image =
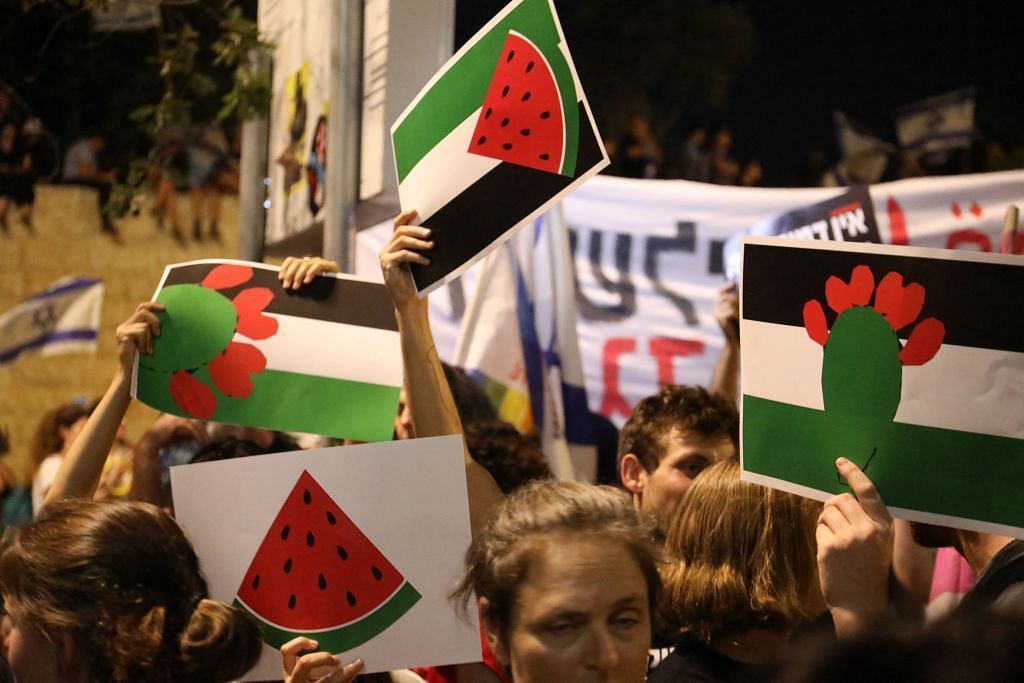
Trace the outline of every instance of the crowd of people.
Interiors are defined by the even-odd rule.
[[[738,456],[736,292],[724,287],[716,313],[728,340],[711,388],[669,385],[638,403],[620,435],[617,462],[620,487],[553,480],[536,438],[501,422],[480,386],[459,369],[443,365],[435,351],[425,300],[418,297],[409,274],[410,263],[428,264],[434,236],[408,212],[401,214],[379,260],[399,325],[405,378],[394,434],[400,440],[462,433],[472,541],[465,555],[463,576],[452,592],[453,609],[479,613],[483,652],[480,663],[423,667],[382,675],[392,681],[645,681],[1022,680],[1024,664],[1018,645],[1024,635],[1024,542],[1003,536],[895,521],[865,472],[842,457],[834,465],[849,491],[821,503],[741,480]],[[160,331],[161,304],[146,302],[117,328],[118,366],[105,394],[92,404],[60,406],[42,418],[34,444],[31,517],[9,535],[0,562],[0,586],[5,604],[3,652],[11,669],[0,673],[19,681],[230,681],[252,668],[261,650],[258,626],[246,612],[210,598],[198,559],[173,514],[165,468],[172,462],[204,462],[300,448],[291,436],[262,429],[205,423],[168,415],[160,416],[133,447],[124,440],[122,420],[130,402],[130,372],[137,354],[149,354]],[[305,637],[282,646],[282,678],[289,683],[352,681],[365,667],[357,651],[339,658]],[[942,580],[934,547],[955,548],[977,580],[928,627],[924,618],[932,584]],[[284,288],[300,288],[339,266],[319,258],[288,258],[279,273]],[[0,481],[11,487],[11,473],[0,470]]]
[[[108,207],[114,185],[125,177],[111,157],[109,136],[101,129],[90,130],[69,145],[62,157],[57,141],[40,119],[26,114],[26,108],[15,106],[14,93],[0,86],[0,235],[10,232],[9,214],[13,211],[26,231],[34,232],[33,213],[37,185],[41,180],[56,181],[89,188],[95,192],[98,218],[102,232],[120,242],[120,232]],[[240,139],[237,134],[230,140],[216,120],[190,126],[173,126],[163,129],[153,142],[153,165],[148,179],[152,197],[152,213],[158,230],[163,231],[169,221],[170,235],[178,244],[185,244],[187,237],[178,217],[177,197],[179,192],[187,192],[191,210],[191,239],[197,243],[207,239],[221,241],[220,225],[221,193],[237,193]]]
[[[753,187],[761,184],[764,170],[759,160],[751,158],[741,162],[735,156],[731,126],[724,123],[712,129],[699,121],[689,126],[675,153],[666,152],[655,136],[649,119],[641,114],[631,117],[627,131],[621,137],[604,140],[611,164],[605,173],[626,177],[652,179],[658,178],[679,179],[715,184]]]

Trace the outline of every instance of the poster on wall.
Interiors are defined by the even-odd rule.
[[[325,190],[328,132],[329,57],[331,14],[329,3],[308,3],[291,0],[277,0],[260,4],[259,25],[262,36],[275,45],[270,122],[267,176],[270,180],[267,213],[266,242],[276,242],[322,219],[326,199]]]

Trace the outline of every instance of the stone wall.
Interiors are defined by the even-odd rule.
[[[0,367],[0,425],[9,429],[13,450],[6,460],[22,478],[28,476],[28,457],[32,436],[41,416],[50,408],[79,396],[92,398],[102,394],[115,367],[115,347],[114,328],[132,313],[138,302],[151,299],[165,264],[196,259],[237,256],[237,196],[223,196],[220,226],[222,243],[207,240],[196,244],[191,238],[188,195],[178,197],[179,214],[187,243],[183,246],[175,242],[167,231],[160,232],[146,204],[140,215],[116,221],[123,239],[120,245],[101,232],[95,191],[85,188],[55,185],[38,187],[35,211],[35,234],[26,233],[12,208],[8,213],[9,233],[0,233],[0,315],[60,278],[71,275],[103,278],[105,287],[98,347],[95,354],[73,353],[47,357],[23,356],[10,365]],[[134,402],[127,415],[127,437],[134,442],[156,416],[155,411]]]

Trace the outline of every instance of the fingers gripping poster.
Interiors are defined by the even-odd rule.
[[[806,242],[781,238],[745,238],[743,247],[742,312],[742,459],[745,479],[822,499],[848,489],[835,473],[834,460],[843,455],[864,470],[896,517],[954,527],[1024,537],[1024,500],[1019,477],[1024,456],[1024,326],[1002,304],[1006,293],[1024,289],[1024,257],[852,243]]]
[[[516,0],[508,5],[446,63],[393,125],[392,134],[402,210],[417,209],[420,221],[433,230],[438,246],[430,252],[430,265],[412,265],[413,276],[421,297],[454,278],[496,246],[518,226],[536,216],[609,163],[574,66],[551,0]]]
[[[320,650],[339,655],[344,663],[361,657],[370,672],[425,665],[480,661],[480,637],[474,609],[465,617],[454,609],[446,597],[460,575],[463,554],[471,541],[461,436],[451,436],[270,455],[176,467],[170,472],[177,518],[189,534],[208,580],[211,596],[247,611],[259,622],[265,647],[259,666],[247,675],[249,681],[281,678],[280,646],[302,635],[317,641]]]
[[[132,395],[153,408],[180,416],[257,427],[371,441],[390,440],[402,381],[401,349],[392,304],[383,285],[345,276],[325,274],[298,290],[285,290],[280,284],[277,267],[238,261],[202,260],[168,266],[153,299],[167,309],[159,314],[162,329],[153,342],[154,353],[137,356]]]

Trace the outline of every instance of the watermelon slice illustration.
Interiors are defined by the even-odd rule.
[[[468,152],[552,173],[562,173],[566,150],[567,138],[561,95],[551,65],[535,44],[520,33],[510,31],[507,36],[478,118]]]
[[[261,624],[264,642],[276,649],[300,634],[318,640],[321,650],[336,653],[347,651],[375,637],[391,626],[422,597],[339,507],[307,471],[303,471],[261,543],[238,590],[235,605],[249,611]]]

